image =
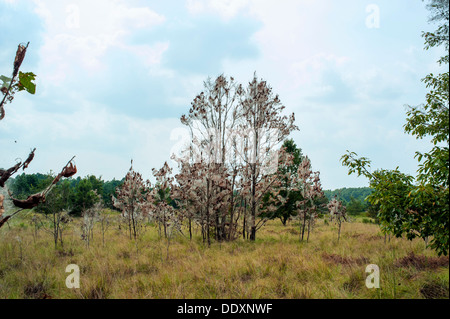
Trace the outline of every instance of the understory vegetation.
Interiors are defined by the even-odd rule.
[[[279,220],[270,221],[260,231],[260,235],[255,242],[240,239],[230,242],[212,242],[209,247],[202,240],[200,231],[195,227],[192,241],[182,235],[167,239],[160,236],[156,226],[146,222],[138,241],[128,240],[128,231],[118,214],[105,209],[101,214],[110,219],[109,228],[103,234],[101,222],[96,222],[93,228],[92,237],[89,247],[82,239],[82,218],[75,219],[65,231],[63,248],[54,249],[51,235],[33,224],[33,212],[27,212],[0,229],[0,298],[228,298],[445,298],[449,298],[449,256],[439,256],[419,239],[412,240],[384,237],[378,225],[362,222],[362,217],[356,217],[343,225],[338,243],[336,225],[321,220],[316,223],[314,237],[308,242],[299,242],[300,231],[297,222],[288,222],[285,227]],[[368,264],[377,264],[380,269],[380,289],[368,289],[365,284],[367,274],[365,270]],[[68,275],[65,271],[68,264],[77,264],[80,268],[80,289],[67,289],[65,282]]]

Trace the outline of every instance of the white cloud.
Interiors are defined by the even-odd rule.
[[[205,5],[204,1],[200,0],[187,0],[185,4],[187,9],[190,14],[199,14],[205,11]]]
[[[137,45],[129,45],[123,44],[119,46],[129,52],[134,56],[140,58],[144,66],[151,69],[151,68],[160,64],[163,55],[169,47],[169,42],[167,41],[165,42],[158,42],[151,46],[147,44]]]
[[[81,68],[90,74],[101,71],[105,66],[102,60],[109,49],[123,46],[125,38],[133,30],[152,27],[165,22],[165,17],[146,7],[129,7],[125,1],[117,0],[79,1],[75,3],[70,1],[49,1],[35,0],[36,7],[35,11],[43,20],[45,25],[44,42],[40,51],[41,63],[40,76],[49,81],[61,81],[70,75],[71,70]],[[146,53],[150,53],[145,62],[150,64],[159,63],[161,54],[166,49],[165,44],[157,43],[154,47],[148,46],[144,47]],[[127,48],[136,53],[142,52],[142,47],[134,48],[129,44]]]
[[[231,19],[248,6],[250,2],[249,0],[186,0],[186,7],[191,14],[198,14],[211,13],[218,14],[222,19],[226,21]]]

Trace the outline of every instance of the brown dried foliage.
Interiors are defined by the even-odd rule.
[[[23,61],[25,56],[28,45],[26,46],[19,44],[16,54],[14,62],[14,66],[13,77],[15,77],[16,76]]]
[[[369,263],[369,259],[363,256],[355,258],[348,256],[342,256],[335,254],[322,253],[322,258],[326,261],[335,264],[339,264],[348,266],[368,264]]]
[[[449,256],[431,257],[420,255],[415,255],[414,252],[410,252],[408,255],[398,260],[395,264],[398,267],[414,267],[419,270],[434,269],[441,267],[449,267]]]
[[[40,203],[45,201],[45,195],[41,194],[42,193],[39,193],[31,195],[25,200],[21,200],[15,199],[10,195],[11,198],[14,205],[15,206],[19,208],[26,209],[31,209],[35,207]]]
[[[4,170],[0,169],[0,187],[4,187],[4,186],[6,182],[12,175],[18,171],[21,166],[21,163],[17,163],[16,165],[12,167],[7,170]]]
[[[29,163],[33,160],[34,156],[34,153],[36,149],[34,148],[29,155],[26,160],[23,164],[20,162],[15,165],[7,170],[0,169],[0,187],[4,187],[7,180],[21,168],[19,167],[23,167],[23,170],[28,167]]]
[[[77,172],[77,167],[71,163],[63,169],[61,173],[62,176],[68,178],[76,174]]]
[[[429,299],[448,299],[449,297],[449,287],[439,282],[434,281],[429,283],[428,283],[421,287],[420,292],[424,298]]]
[[[34,158],[34,153],[36,149],[35,147],[29,155],[25,162],[24,162],[22,167],[24,171],[27,168],[30,163]]]
[[[0,228],[12,217],[10,216],[6,216],[6,217],[0,220]]]
[[[0,194],[0,219],[1,217],[5,211],[4,206],[4,195],[2,194]]]

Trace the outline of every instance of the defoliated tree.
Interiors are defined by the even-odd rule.
[[[329,202],[327,206],[329,210],[330,214],[330,220],[335,222],[338,226],[338,243],[340,239],[340,238],[342,222],[347,221],[346,208],[342,203],[341,201],[337,200],[336,196]]]
[[[150,181],[144,181],[141,174],[133,170],[133,167],[131,166],[126,176],[123,184],[116,190],[117,198],[113,198],[113,202],[115,207],[121,210],[123,219],[127,222],[128,226],[130,240],[131,239],[137,240],[144,220],[148,216],[149,210],[152,205],[153,199],[149,198],[150,190],[149,191]]]
[[[241,139],[244,145],[244,150],[242,156],[244,164],[243,175],[243,191],[248,202],[250,214],[249,227],[250,225],[250,240],[255,241],[258,227],[256,220],[259,216],[259,208],[263,198],[269,188],[275,184],[280,182],[277,175],[270,172],[273,164],[276,163],[273,159],[277,148],[289,135],[293,131],[299,129],[295,124],[295,117],[293,113],[289,116],[283,115],[283,111],[285,107],[281,102],[278,95],[274,95],[273,90],[266,81],[257,79],[256,72],[253,79],[247,87],[241,104],[243,121],[240,125]]]

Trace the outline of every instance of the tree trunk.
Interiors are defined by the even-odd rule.
[[[339,225],[338,236],[338,243],[340,239],[341,227],[341,221],[339,221]]]
[[[311,226],[311,216],[308,223],[307,241],[308,243],[309,241]]]
[[[252,164],[252,189],[251,210],[251,218],[250,222],[251,230],[250,239],[251,241],[255,241],[256,237],[256,164]]]
[[[304,234],[306,225],[306,211],[304,211],[303,214],[303,221],[301,233],[301,240],[302,242],[304,238]]]
[[[189,230],[190,240],[192,240],[192,221],[190,216],[189,218]]]
[[[206,217],[206,233],[208,246],[210,246],[211,242],[210,241],[210,182],[208,178],[207,180],[207,193],[206,191],[207,198]]]

